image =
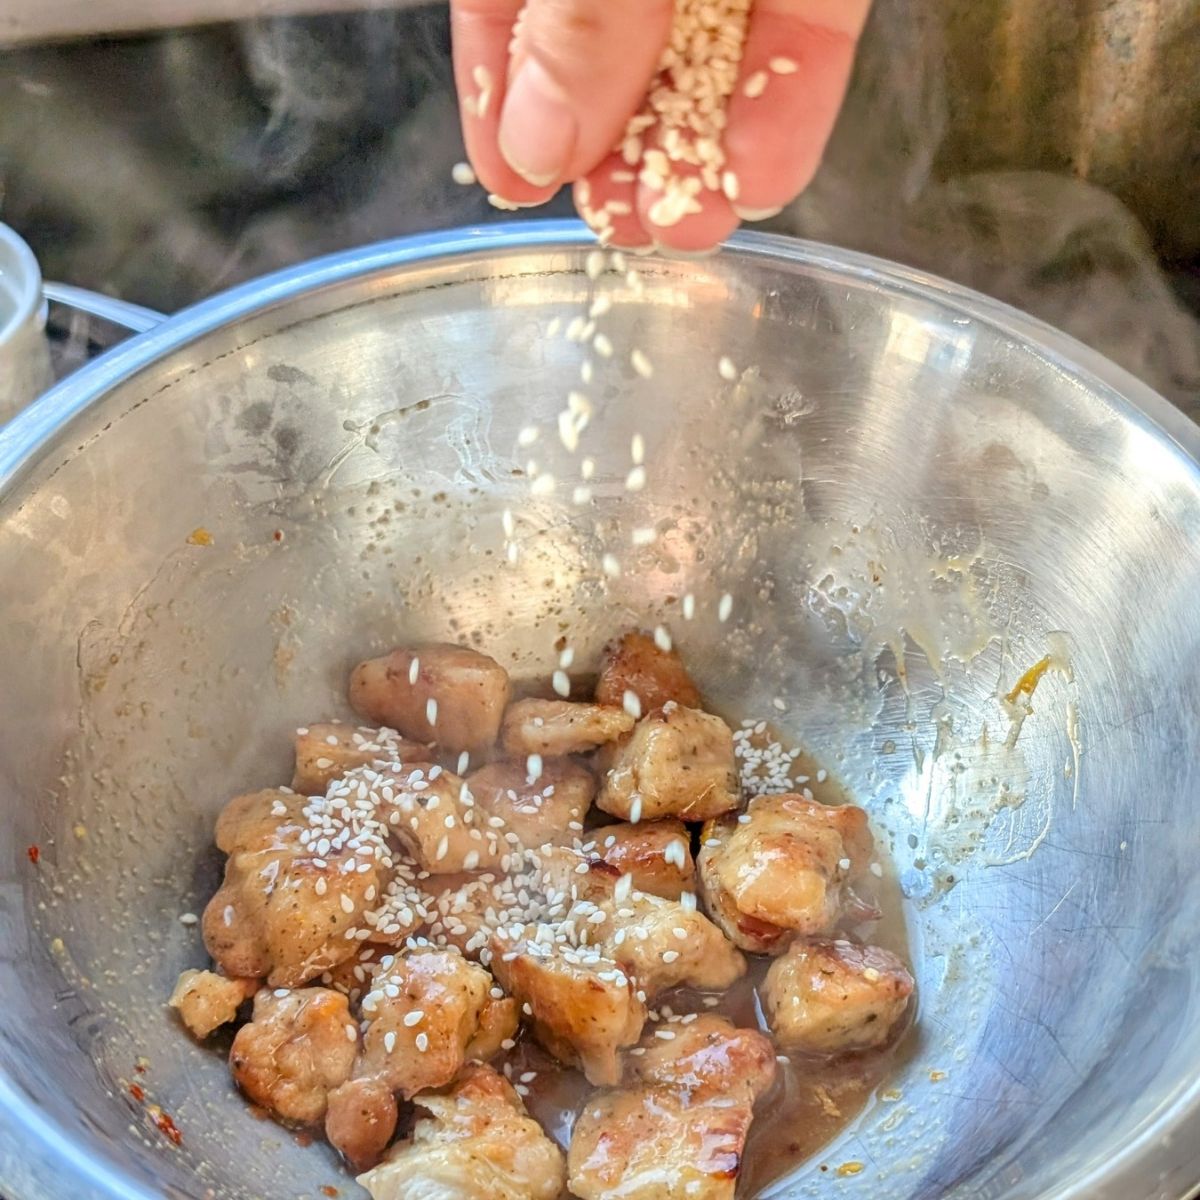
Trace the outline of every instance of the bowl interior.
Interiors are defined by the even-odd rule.
[[[397,253],[236,298],[145,339],[99,373],[108,393],[56,429],[53,410],[77,404],[80,392],[54,394],[0,446],[48,429],[0,492],[0,576],[5,580],[0,665],[0,796],[11,844],[0,865],[2,1191],[13,1200],[54,1195],[47,1170],[70,1176],[79,1195],[306,1197],[339,1179],[329,1153],[247,1115],[218,1056],[189,1042],[162,1006],[178,971],[203,959],[198,935],[177,917],[201,909],[216,880],[211,819],[229,795],[287,779],[290,728],[317,717],[346,716],[342,682],[356,659],[408,638],[475,641],[519,674],[548,673],[564,632],[585,664],[615,628],[666,622],[706,691],[731,711],[767,718],[812,750],[869,810],[892,859],[922,996],[919,1026],[899,1074],[837,1143],[770,1192],[788,1197],[1148,1196],[1195,1171],[1195,1149],[1158,1147],[1161,1131],[1195,1100],[1198,1018],[1196,756],[1200,492],[1195,461],[1098,378],[1074,370],[1005,311],[864,262],[754,240],[701,265],[639,260],[640,293],[613,273],[591,282],[574,237],[538,244],[475,239],[444,255]],[[593,502],[571,504],[580,468],[552,431],[585,356],[594,360]],[[603,291],[614,301],[602,324],[617,352],[608,359],[550,331]],[[182,1146],[170,1146],[128,1091],[134,1081],[179,1124]],[[646,438],[648,485],[624,489],[633,432]],[[560,480],[552,495],[530,498],[528,458]],[[500,513],[514,511],[518,559],[508,561]],[[613,580],[597,570],[601,551],[616,549],[624,570]],[[655,367],[644,380],[628,361],[636,345]],[[1023,674],[1045,661],[1032,695],[1018,691]],[[543,426],[533,449],[518,448],[519,430]],[[633,529],[655,528],[653,546],[633,547]]]

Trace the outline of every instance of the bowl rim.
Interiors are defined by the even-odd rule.
[[[596,248],[595,236],[582,222],[562,220],[530,220],[451,229],[385,241],[316,258],[245,282],[184,308],[155,327],[117,345],[57,384],[0,430],[0,503],[70,424],[113,389],[173,351],[230,324],[299,297],[377,273],[490,253],[577,251]],[[721,253],[838,273],[956,310],[1036,351],[1053,368],[1097,396],[1119,416],[1170,446],[1189,463],[1200,491],[1200,427],[1156,391],[1102,354],[1060,330],[1005,303],[932,274],[866,254],[782,235],[743,231],[728,241]],[[12,1200],[48,1200],[73,1192],[83,1200],[161,1200],[161,1194],[132,1181],[105,1159],[92,1159],[0,1072],[0,1170],[19,1160],[27,1164],[15,1180],[2,1180]],[[1109,1158],[1106,1165],[1068,1180],[1055,1194],[1055,1200],[1166,1200],[1164,1158],[1179,1172],[1200,1163],[1200,1076],[1184,1087]],[[1189,1194],[1195,1180],[1182,1183],[1181,1197]]]

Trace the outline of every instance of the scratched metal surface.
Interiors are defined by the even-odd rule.
[[[647,262],[644,298],[617,289],[609,332],[615,345],[640,344],[657,366],[649,384],[615,358],[596,381],[596,508],[583,516],[559,493],[531,504],[514,471],[518,428],[553,417],[578,377],[580,348],[545,331],[589,297],[578,231],[520,228],[436,247],[388,246],[212,301],[85,370],[0,435],[0,555],[7,634],[0,647],[0,797],[9,834],[0,869],[0,1184],[10,1199],[312,1195],[334,1169],[326,1152],[246,1117],[219,1063],[180,1035],[156,1000],[202,952],[175,915],[199,907],[212,887],[211,816],[230,792],[280,779],[289,750],[280,730],[339,706],[346,665],[395,639],[478,635],[517,671],[547,670],[561,621],[585,662],[616,623],[667,619],[706,688],[749,713],[787,701],[780,725],[810,745],[869,808],[894,862],[922,993],[917,1042],[894,1084],[901,1098],[873,1105],[828,1157],[865,1162],[862,1174],[835,1179],[807,1167],[771,1194],[881,1200],[1179,1200],[1197,1180],[1196,1062],[1200,1060],[1200,877],[1196,876],[1200,482],[1196,430],[1125,374],[1014,312],[875,262],[800,244],[752,240],[706,264]],[[661,536],[607,583],[594,568],[599,542],[652,522]],[[167,1147],[124,1088],[143,1053],[146,1089],[184,1128],[183,1147]],[[646,436],[651,482],[634,498],[621,488],[632,428]],[[1024,670],[1048,658],[1028,713],[1003,701]],[[517,509],[520,561],[506,563],[498,513]],[[669,599],[694,591],[701,616],[682,627]],[[728,589],[737,599],[730,625],[715,622],[715,598]],[[743,370],[735,384],[715,372],[722,351]],[[212,531],[213,546],[187,544],[197,525]],[[44,848],[36,873],[22,853],[33,842]]]

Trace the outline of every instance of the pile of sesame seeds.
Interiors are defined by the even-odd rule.
[[[792,767],[802,752],[798,749],[787,749],[771,735],[767,721],[749,719],[743,721],[733,736],[735,758],[737,763],[741,788],[746,795],[753,796],[790,793],[808,781],[805,777],[793,777]],[[805,799],[812,799],[811,791],[805,789]]]

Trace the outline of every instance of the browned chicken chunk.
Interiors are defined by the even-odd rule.
[[[566,1175],[563,1154],[529,1115],[512,1086],[488,1066],[469,1066],[446,1094],[426,1093],[415,1102],[430,1115],[416,1123],[411,1136],[393,1146],[384,1162],[357,1180],[375,1200],[558,1200],[562,1193]]]
[[[755,796],[742,816],[708,824],[702,832],[698,869],[702,893],[708,912],[737,946],[760,953],[781,953],[792,935],[818,936],[832,932],[843,912],[850,884],[867,870],[874,851],[866,813],[855,806],[828,806],[792,794]]]
[[[206,948],[225,974],[238,978],[266,978],[271,987],[297,987],[353,956],[357,944],[345,934],[357,926],[379,891],[382,873],[376,861],[347,848],[336,850],[319,839],[306,846],[307,825],[296,822],[298,796],[267,792],[234,799],[216,824],[218,844],[229,852],[223,883],[205,908],[202,927]]]
[[[618,823],[596,829],[590,834],[586,849],[617,869],[619,873],[631,875],[635,890],[675,900],[685,892],[695,892],[695,865],[692,858],[690,835],[683,823],[675,819],[662,819],[636,823]]]
[[[434,742],[446,752],[478,754],[490,748],[497,738],[510,691],[509,676],[496,661],[469,648],[446,644],[434,644],[411,648],[399,648],[385,656],[360,663],[350,676],[349,699],[354,710],[367,719],[398,730],[403,736],[421,742]]]
[[[255,998],[252,1021],[238,1030],[230,1054],[230,1067],[236,1083],[252,1101],[287,1122],[312,1126],[324,1117],[329,1092],[348,1079],[358,1047],[358,1035],[345,996],[323,988],[306,988],[294,991],[260,990]]]
[[[568,1158],[569,1188],[582,1200],[695,1200],[732,1200],[755,1101],[774,1079],[775,1062],[772,1044],[757,1031],[736,1029],[723,1018],[705,1015],[687,1024],[678,1021],[657,1029],[629,1060],[630,1087],[599,1094],[586,1103],[575,1125]]]
[[[468,777],[467,784],[478,808],[486,814],[488,828],[495,828],[502,837],[510,831],[520,846],[534,847],[571,841],[582,833],[583,821],[596,789],[595,779],[587,768],[569,759],[546,759],[539,764],[535,758],[534,772],[526,760],[501,760],[489,764]]]
[[[623,707],[626,692],[632,692],[638,699],[642,714],[657,709],[672,701],[685,708],[699,708],[701,704],[700,694],[677,653],[660,649],[650,635],[631,630],[606,648],[595,692],[597,704]]]
[[[259,981],[255,979],[233,979],[205,970],[185,970],[179,977],[168,1002],[169,1006],[177,1010],[184,1025],[198,1039],[205,1039],[216,1029],[235,1020],[239,1006],[257,992]]]
[[[736,808],[740,798],[731,730],[719,717],[671,703],[639,720],[630,739],[617,749],[595,804],[603,810],[633,823],[673,815],[687,821],[704,821]]]
[[[531,698],[513,702],[504,715],[501,737],[504,752],[515,757],[536,754],[547,756],[563,756],[588,752],[622,737],[633,729],[634,719],[618,702],[617,706]]]
[[[379,762],[428,763],[434,759],[427,745],[405,740],[394,730],[385,728],[358,727],[335,723],[320,723],[297,729],[295,736],[295,767],[291,788],[302,795],[323,795],[332,780],[343,778],[350,770]]]
[[[869,1049],[884,1044],[903,1015],[914,987],[913,977],[895,955],[879,947],[858,945],[844,940],[795,941],[768,971],[763,997],[768,1021],[778,1044],[786,1049],[823,1054]]]
[[[490,1037],[499,1015],[488,1011],[498,1001],[489,994],[494,983],[487,971],[453,951],[428,948],[384,959],[369,992],[363,997],[361,1007],[367,1026],[353,1070],[353,1078],[330,1096],[326,1132],[331,1142],[357,1167],[375,1161],[394,1131],[395,1116],[388,1127],[388,1114],[395,1112],[382,1093],[410,1098],[418,1092],[450,1083],[468,1059],[468,1050],[486,1025],[485,1037]]]
[[[618,1050],[637,1041],[646,1018],[645,1005],[637,998],[635,982],[614,962],[589,947],[574,948],[504,933],[493,938],[492,968],[502,985],[522,1003],[524,1011],[532,1018],[535,1035],[561,1061],[579,1064],[590,1083],[614,1084],[620,1076]]]

